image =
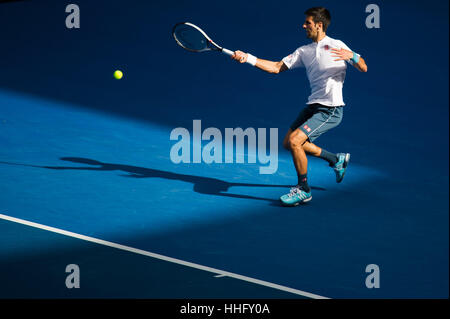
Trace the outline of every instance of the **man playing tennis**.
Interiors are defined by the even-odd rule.
[[[358,54],[349,49],[342,41],[328,37],[325,33],[330,23],[331,19],[329,11],[322,7],[314,7],[305,11],[306,18],[302,28],[306,31],[306,36],[312,40],[311,44],[301,46],[295,51],[278,62],[269,61],[257,58],[250,54],[239,51],[235,51],[232,58],[242,63],[247,62],[267,72],[277,74],[286,70],[301,67],[305,67],[311,88],[311,94],[308,99],[307,106],[302,110],[297,118],[291,125],[283,141],[283,146],[291,151],[298,178],[298,184],[290,190],[289,194],[283,195],[280,199],[283,205],[294,206],[312,199],[311,191],[307,181],[307,154],[315,156],[326,160],[336,173],[336,180],[339,184],[343,178],[350,159],[350,153],[341,153],[333,154],[311,143],[322,134],[335,127],[342,121],[344,104],[342,90],[346,72],[346,65],[345,61],[352,65],[362,72],[367,72],[367,67],[363,58]]]

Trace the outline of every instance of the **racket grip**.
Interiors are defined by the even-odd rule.
[[[227,55],[231,56],[235,53],[234,52],[225,48],[222,48],[222,52]]]

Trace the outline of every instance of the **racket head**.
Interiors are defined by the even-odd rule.
[[[221,51],[223,49],[213,42],[203,30],[197,26],[191,23],[187,22],[182,22],[175,25],[172,30],[172,34],[174,38],[178,45],[187,50],[193,52],[201,52],[213,50]]]

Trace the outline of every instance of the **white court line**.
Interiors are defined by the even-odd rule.
[[[9,221],[37,228],[75,238],[122,250],[158,259],[201,270],[214,273],[221,277],[225,276],[267,287],[314,299],[329,299],[329,298],[311,293],[276,284],[261,280],[221,270],[193,263],[158,254],[143,250],[115,243],[87,236],[71,232],[48,226],[9,216],[0,214],[0,218]]]

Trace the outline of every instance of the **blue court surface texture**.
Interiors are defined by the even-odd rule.
[[[309,41],[301,28],[305,9],[318,4],[313,1],[244,1],[236,4],[224,1],[76,1],[80,11],[80,29],[69,29],[65,26],[67,1],[9,1],[0,3],[0,298],[414,298],[448,298],[448,198],[449,193],[448,88],[448,1],[379,1],[380,28],[366,28],[367,1],[321,1],[333,17],[327,35],[341,40],[365,59],[369,72],[361,73],[349,65],[343,93],[345,102],[343,123],[314,142],[332,153],[351,152],[351,161],[343,182],[337,185],[333,170],[321,159],[309,157],[308,181],[312,188],[312,202],[292,208],[280,206],[279,197],[298,181],[290,153],[281,146],[288,127],[306,103],[310,90],[304,69],[294,69],[275,76],[236,62],[217,52],[195,53],[181,49],[172,38],[172,27],[176,22],[189,21],[201,26],[217,43],[229,49],[247,51],[260,58],[278,61]],[[250,163],[247,148],[244,163],[173,163],[169,153],[177,141],[169,139],[173,129],[181,127],[193,132],[193,120],[201,120],[202,130],[213,126],[224,134],[227,128],[267,128],[277,128],[278,167],[274,174],[260,174],[261,162]],[[79,268],[80,288],[66,288],[66,266],[74,264]],[[367,265],[379,266],[379,288],[366,288]],[[112,76],[117,68],[125,75],[120,81]]]

